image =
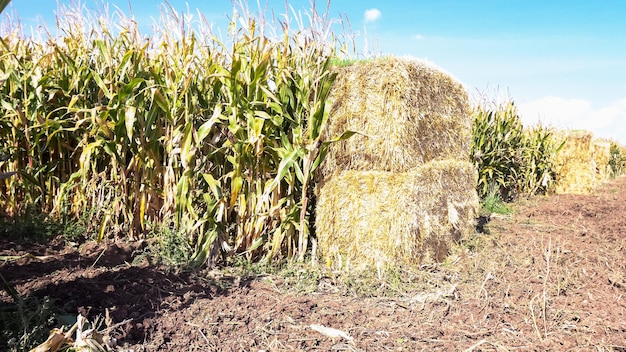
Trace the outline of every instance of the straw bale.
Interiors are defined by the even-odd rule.
[[[322,186],[319,192],[316,211],[316,230],[319,252],[329,266],[349,270],[380,269],[401,265],[440,262],[446,257],[452,243],[458,241],[474,231],[474,225],[479,203],[475,188],[477,176],[474,166],[465,161],[446,160],[431,162],[409,172],[397,173],[382,171],[346,171],[337,174]]]
[[[596,166],[593,157],[592,145],[593,137],[592,133],[587,131],[562,131],[556,134],[557,138],[565,141],[563,148],[556,154],[557,174],[557,182],[555,192],[558,194],[589,194],[596,188]]]
[[[611,141],[599,138],[594,138],[592,144],[592,150],[593,158],[596,169],[596,180],[599,182],[603,182],[609,179],[610,175],[610,168],[609,164],[611,157]]]
[[[414,59],[390,57],[371,61],[362,62],[340,69],[329,99],[332,106],[325,135],[327,139],[337,137],[347,130],[359,132],[348,140],[332,144],[321,170],[323,177],[345,170],[405,172],[432,160],[457,159],[462,160],[467,158],[471,141],[471,116],[467,93],[461,83],[429,64]]]
[[[595,189],[597,184],[595,176],[595,168],[589,163],[571,162],[562,166],[560,170],[555,191],[558,194],[591,194]]]

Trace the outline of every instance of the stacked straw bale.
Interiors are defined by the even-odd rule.
[[[346,269],[387,268],[399,265],[441,261],[445,258],[452,244],[474,231],[474,222],[478,207],[478,198],[475,190],[477,178],[474,166],[467,161],[471,140],[471,115],[467,94],[462,85],[448,75],[427,64],[411,59],[386,58],[360,63],[341,69],[330,97],[332,106],[326,134],[328,140],[348,130],[359,132],[348,140],[332,144],[321,168],[316,213],[316,232],[320,254],[331,267]]]
[[[557,174],[557,182],[555,192],[558,194],[589,194],[596,188],[596,164],[594,160],[593,149],[593,136],[591,132],[585,131],[563,131],[557,134],[557,138],[565,141],[563,148],[556,154]]]

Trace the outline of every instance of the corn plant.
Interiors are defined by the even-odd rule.
[[[201,168],[221,166],[219,180],[214,177],[215,173],[201,173],[204,180],[194,181],[208,190],[203,193],[209,216],[206,220],[212,230],[210,239],[233,238],[232,246],[224,246],[235,252],[242,252],[251,258],[262,252],[267,260],[285,251],[290,256],[297,256],[302,261],[308,243],[310,211],[308,203],[312,175],[324,155],[323,151],[331,141],[321,141],[321,132],[328,118],[326,102],[335,75],[329,71],[332,50],[325,54],[330,47],[316,37],[308,37],[309,42],[302,46],[302,31],[291,37],[289,26],[284,26],[283,42],[273,42],[256,32],[259,26],[255,20],[246,22],[249,16],[239,20],[245,26],[238,29],[233,21],[230,31],[234,31],[232,48],[229,55],[230,67],[216,73],[225,101],[208,121],[197,130],[200,141],[208,136],[209,126],[220,126],[212,140],[223,147],[215,150]],[[211,250],[204,248],[194,260],[203,261]],[[181,181],[184,189],[188,188],[188,178],[183,175]],[[334,140],[350,137],[348,132]],[[234,221],[238,226],[233,228],[228,225]]]
[[[505,200],[509,200],[521,194],[529,195],[550,192],[554,185],[556,172],[555,155],[565,142],[556,141],[551,130],[542,126],[538,126],[530,129],[524,129],[513,102],[509,102],[501,106],[492,108],[482,106],[477,108],[473,129],[473,140],[471,148],[471,156],[477,167],[479,175],[478,182],[478,193],[484,199],[496,187],[501,198]]]
[[[610,152],[609,167],[610,177],[614,178],[618,176],[623,175],[626,169],[626,154],[623,147],[622,147],[617,143],[611,140],[610,147]]]
[[[559,141],[554,135],[553,130],[542,125],[538,125],[531,128],[525,129],[524,167],[523,168],[524,172],[522,176],[522,189],[524,193],[531,195],[548,193],[554,190],[557,174],[556,155],[562,149],[565,144],[564,140]]]
[[[508,198],[514,195],[519,189],[519,179],[522,174],[524,140],[523,127],[513,104],[509,103],[501,108],[494,110],[486,110],[481,107],[477,109],[475,121],[473,127],[473,141],[471,149],[471,154],[477,166],[479,172],[478,187],[479,195],[483,196],[487,194],[490,184],[498,187],[503,198]]]

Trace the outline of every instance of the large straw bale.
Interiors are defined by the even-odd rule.
[[[319,252],[330,267],[354,270],[390,268],[397,265],[439,262],[446,257],[452,243],[465,237],[473,231],[479,203],[475,188],[477,176],[474,166],[465,161],[446,160],[430,162],[409,172],[397,173],[382,171],[346,171],[337,174],[322,186],[319,193],[316,211],[316,228]]]
[[[557,174],[557,182],[555,192],[558,194],[589,194],[596,188],[596,166],[593,157],[592,145],[593,137],[592,133],[587,131],[562,131],[556,134],[557,138],[565,141],[563,148],[556,154]]]
[[[388,58],[362,62],[340,69],[330,96],[331,108],[326,135],[328,139],[337,137],[347,130],[359,132],[348,140],[332,144],[322,167],[322,173],[324,177],[343,170],[380,171],[405,172],[432,160],[457,159],[462,160],[467,158],[471,141],[471,117],[467,93],[461,84],[449,75],[427,63],[412,59]]]
[[[611,157],[611,142],[608,140],[600,138],[594,138],[592,144],[592,150],[593,158],[596,169],[596,180],[599,182],[603,182],[609,179],[610,175],[610,168],[609,164]]]

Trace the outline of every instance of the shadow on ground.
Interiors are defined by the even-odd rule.
[[[216,296],[227,294],[227,290],[222,287],[228,286],[230,282],[212,282],[200,279],[192,273],[171,273],[158,266],[152,265],[145,260],[138,263],[133,263],[136,253],[142,249],[142,244],[111,243],[107,244],[87,243],[80,249],[33,243],[21,243],[0,238],[0,255],[7,259],[0,267],[0,273],[22,298],[38,298],[37,303],[45,299],[51,301],[59,314],[70,315],[82,314],[92,320],[98,316],[105,317],[107,309],[113,323],[126,322],[116,330],[113,336],[119,340],[144,341],[149,333],[144,321],[172,311],[183,310],[198,299],[211,299]],[[19,311],[17,303],[5,290],[0,293],[0,308],[4,311]]]

